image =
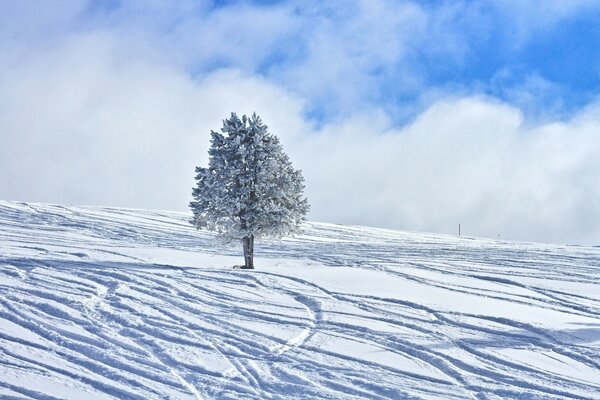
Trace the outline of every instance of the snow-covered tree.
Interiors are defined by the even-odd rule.
[[[255,113],[249,118],[244,115],[241,119],[233,112],[230,118],[223,121],[222,133],[211,131],[212,138],[209,153],[209,163],[207,168],[196,167],[197,186],[193,190],[194,201],[189,204],[194,216],[191,222],[198,229],[205,228],[217,232],[225,241],[241,240],[243,244],[245,264],[244,268],[253,269],[254,238],[278,238],[299,232],[300,224],[305,220],[309,207],[307,199],[303,196],[304,180],[301,171],[294,169],[279,140],[276,136],[268,132],[267,127]]]

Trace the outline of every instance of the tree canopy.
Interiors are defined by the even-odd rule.
[[[205,228],[217,232],[224,240],[243,240],[246,262],[245,266],[249,269],[247,249],[252,259],[254,238],[278,238],[299,232],[301,223],[305,220],[309,207],[308,202],[304,195],[304,179],[300,170],[294,169],[278,138],[268,131],[267,127],[255,113],[249,119],[245,114],[241,119],[234,113],[223,121],[222,133],[211,131],[211,143],[208,167],[196,167],[196,178],[197,184],[193,191],[193,200],[190,204],[193,214],[192,224],[199,229]]]

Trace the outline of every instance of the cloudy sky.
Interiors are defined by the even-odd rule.
[[[365,1],[146,1],[92,0],[22,1],[0,0],[0,198],[7,200],[185,210],[190,199],[195,166],[206,163],[210,129],[217,129],[232,110],[240,114],[256,112],[282,141],[295,166],[304,172],[313,220],[455,234],[459,222],[465,234],[500,238],[600,245],[600,2],[595,0]]]

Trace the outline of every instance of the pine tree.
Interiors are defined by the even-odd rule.
[[[309,207],[307,199],[303,196],[304,180],[300,170],[295,170],[276,136],[268,132],[267,127],[255,113],[250,119],[244,115],[241,119],[233,112],[230,118],[223,121],[222,133],[211,131],[212,138],[209,153],[209,164],[207,168],[196,167],[197,186],[193,189],[193,200],[190,204],[193,214],[192,224],[198,229],[215,230],[224,241],[242,240],[245,263],[244,268],[253,269],[254,238],[278,238],[299,232],[301,223],[305,220]]]

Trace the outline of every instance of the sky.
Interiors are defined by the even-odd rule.
[[[257,114],[281,140],[295,167],[303,171],[311,210],[309,220],[442,233],[456,234],[460,223],[464,235],[573,244],[600,245],[600,1],[579,0],[386,1],[382,0],[296,1],[238,1],[0,0],[0,197],[5,200],[179,210],[186,210],[191,198],[195,165],[206,165],[211,130],[218,130],[229,113]]]

